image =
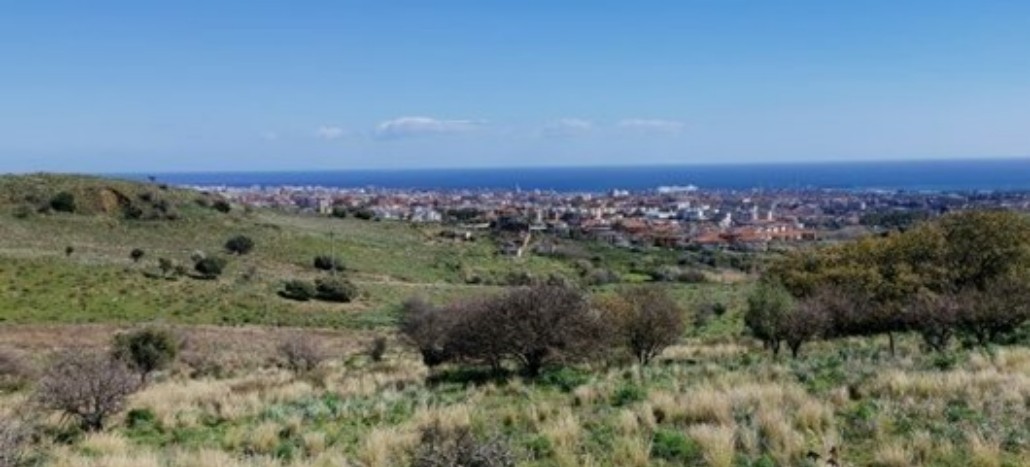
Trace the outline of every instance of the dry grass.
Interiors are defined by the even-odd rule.
[[[338,356],[330,360],[315,379],[270,366],[263,356],[228,356],[252,360],[253,369],[192,378],[189,372],[172,373],[132,397],[128,409],[149,409],[167,432],[206,434],[187,445],[136,440],[120,415],[106,432],[88,435],[68,446],[38,445],[47,455],[44,465],[127,466],[171,466],[406,465],[419,441],[422,428],[435,424],[446,430],[470,426],[478,437],[509,433],[509,442],[525,456],[528,441],[545,439],[537,465],[679,465],[680,459],[664,461],[652,457],[653,437],[658,429],[683,433],[696,447],[704,465],[729,466],[741,457],[754,461],[766,455],[780,465],[801,465],[810,451],[825,460],[836,447],[845,465],[1025,465],[1030,456],[1025,445],[1004,444],[1027,416],[1030,397],[1030,349],[1002,348],[990,354],[975,352],[953,369],[939,372],[909,356],[883,363],[855,363],[878,366],[876,376],[850,385],[835,384],[816,392],[798,382],[787,363],[763,361],[739,370],[722,366],[736,351],[727,343],[708,353],[690,344],[696,362],[601,370],[570,392],[515,379],[503,384],[425,386],[426,371],[413,353],[393,352],[386,362],[371,364],[366,359]],[[280,335],[278,330],[245,330],[226,337],[225,345],[239,353],[270,351],[270,345],[246,341]],[[940,417],[947,401],[960,400],[988,423],[946,422]],[[24,410],[27,392],[0,396],[0,417]],[[613,395],[629,384],[644,388],[646,396],[613,407]],[[38,329],[27,333],[4,330],[29,348],[48,336]],[[41,426],[54,430],[62,420],[48,415],[37,418]],[[341,348],[352,346],[340,336],[327,334],[323,337]],[[900,436],[895,428],[914,421],[919,424],[910,434]],[[191,330],[195,339],[217,339],[210,330]],[[283,445],[293,446],[291,460],[275,457]],[[875,409],[856,422],[855,411],[866,405]],[[598,432],[612,434],[599,443]],[[320,401],[333,399],[334,409]],[[354,354],[363,340],[355,339]],[[223,425],[212,430],[212,419]]]

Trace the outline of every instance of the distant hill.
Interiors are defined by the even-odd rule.
[[[210,208],[218,205],[225,206],[219,197],[209,194],[161,185],[82,175],[30,174],[0,176],[0,212],[10,213],[20,217],[64,210],[83,215],[119,217],[128,219],[151,220],[173,220],[199,208]]]

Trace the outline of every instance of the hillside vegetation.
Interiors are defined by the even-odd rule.
[[[561,242],[561,253],[501,257],[495,239],[485,234],[468,243],[441,236],[442,227],[328,217],[221,205],[217,196],[153,185],[82,177],[41,175],[0,179],[0,465],[110,466],[451,465],[504,466],[656,465],[767,466],[875,465],[1018,466],[1030,464],[1030,362],[1027,281],[1030,268],[1030,225],[1013,213],[965,213],[885,236],[753,261],[770,265],[760,279],[711,267],[684,284],[665,272],[683,265],[683,253],[656,249],[633,252],[584,242]],[[352,285],[357,296],[326,294],[324,283]],[[794,355],[776,352],[785,343]],[[82,394],[99,396],[85,404]]]

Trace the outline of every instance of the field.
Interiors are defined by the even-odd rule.
[[[719,270],[705,271],[714,280],[700,284],[658,283],[693,313],[716,302],[727,310],[692,327],[651,366],[617,361],[548,368],[539,378],[501,377],[469,367],[448,364],[430,371],[394,329],[401,302],[416,295],[440,304],[456,298],[499,293],[510,275],[578,277],[576,258],[531,255],[516,259],[496,255],[497,243],[485,236],[468,243],[438,237],[440,228],[235,208],[224,214],[194,203],[197,194],[172,190],[159,194],[180,206],[177,220],[125,220],[96,194],[108,181],[45,177],[30,184],[42,199],[60,190],[74,190],[86,213],[18,214],[26,180],[0,182],[0,266],[0,355],[23,364],[16,371],[0,366],[0,420],[28,426],[35,435],[26,443],[25,465],[90,466],[410,465],[424,445],[427,426],[453,433],[467,426],[477,441],[505,445],[521,465],[702,465],[725,466],[878,465],[1018,466],[1030,464],[1030,350],[1024,344],[926,353],[917,335],[899,335],[896,355],[889,354],[885,338],[851,338],[807,344],[801,358],[773,357],[744,332],[742,314],[753,277]],[[46,369],[51,352],[61,349],[106,349],[117,331],[152,324],[174,333],[184,344],[178,360],[133,396],[102,432],[83,433],[69,420],[32,403],[33,380]],[[356,284],[361,295],[353,303],[294,302],[275,295],[285,280],[325,275],[311,267],[313,256],[332,252],[345,261],[344,276]],[[227,270],[217,281],[159,275],[158,257],[185,264],[196,251],[219,255],[227,238],[241,233],[255,239],[254,252],[230,258]],[[677,253],[659,250],[635,253],[584,243],[587,259],[613,269],[626,281],[642,281],[646,269],[677,263]],[[311,372],[287,369],[278,345],[298,336],[321,347],[326,360]],[[133,200],[154,187],[115,184],[119,192]],[[386,354],[377,362],[367,350],[376,338],[386,338]],[[146,253],[138,263],[129,257],[135,247]],[[602,293],[619,285],[591,286],[591,293]]]

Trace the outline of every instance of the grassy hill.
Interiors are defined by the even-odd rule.
[[[496,243],[486,235],[471,243],[440,238],[439,227],[335,218],[234,207],[226,213],[212,208],[218,197],[208,194],[141,183],[68,175],[0,176],[0,291],[0,321],[15,323],[52,322],[134,322],[155,320],[191,324],[254,324],[367,327],[389,323],[400,302],[416,294],[437,302],[464,295],[492,293],[512,275],[577,277],[572,260],[530,255],[519,259],[498,256]],[[292,302],[275,295],[287,279],[313,279],[323,274],[312,267],[313,257],[333,252],[346,264],[344,275],[358,286],[361,298],[351,303]],[[187,267],[196,252],[228,258],[226,272],[216,281],[156,278],[161,257]],[[735,285],[680,285],[675,292],[686,300],[736,300]],[[252,253],[236,257],[223,252],[226,239],[245,234],[257,243]],[[45,206],[61,192],[73,194],[75,213],[57,212]],[[592,251],[627,269],[623,252]],[[134,248],[145,251],[139,263],[129,257]],[[144,210],[143,216],[126,216],[133,208]],[[658,252],[668,261],[675,261],[674,254]]]

